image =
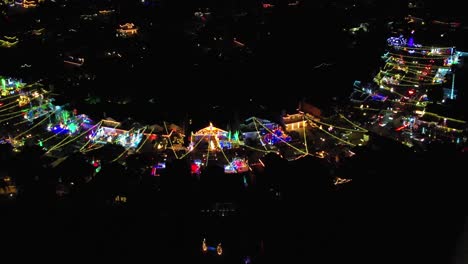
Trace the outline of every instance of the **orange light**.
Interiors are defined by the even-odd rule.
[[[216,249],[218,255],[222,255],[223,254],[223,250],[221,244],[222,243],[219,243]]]
[[[208,248],[206,243],[206,239],[203,239],[202,246],[202,250],[203,252],[207,252]]]

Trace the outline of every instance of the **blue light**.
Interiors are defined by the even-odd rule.
[[[400,37],[391,37],[387,39],[387,41],[388,45],[398,47],[405,46],[407,43],[407,41],[404,37],[403,39],[403,35],[398,36]]]
[[[414,45],[414,38],[412,37],[410,37],[408,41],[408,44],[407,44],[409,47],[413,47]]]

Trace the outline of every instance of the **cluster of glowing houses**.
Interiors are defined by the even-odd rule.
[[[358,126],[345,118],[337,121],[322,117],[319,109],[305,104],[300,105],[300,112],[282,117],[281,124],[255,117],[248,118],[235,130],[224,130],[207,121],[208,126],[194,132],[190,131],[171,123],[147,125],[127,120],[122,122],[109,118],[94,122],[90,117],[66,105],[58,104],[40,84],[27,84],[12,78],[0,78],[0,141],[11,143],[18,151],[24,144],[36,144],[45,150],[47,155],[58,158],[66,156],[77,151],[87,153],[107,145],[123,147],[124,153],[115,157],[115,161],[123,161],[129,155],[135,153],[151,153],[171,159],[182,159],[186,157],[192,162],[192,172],[196,174],[204,167],[213,162],[224,166],[225,173],[234,173],[247,172],[249,168],[247,156],[251,153],[261,156],[271,152],[284,154],[286,158],[294,158],[304,155],[324,156],[316,154],[321,150],[332,148],[338,144],[354,146],[362,139],[357,137],[351,142],[341,137],[340,128],[347,133],[353,132],[360,137],[367,131],[363,129],[357,130]],[[165,167],[165,159],[156,164],[155,171]],[[325,140],[326,136],[335,140]],[[331,144],[327,146],[319,145],[324,143]],[[309,150],[307,144],[314,146]]]
[[[189,158],[193,160],[192,169],[195,173],[215,159],[224,164],[226,173],[236,173],[248,171],[249,167],[245,158],[237,154],[236,150],[247,147],[265,153],[275,151],[275,145],[279,143],[289,144],[292,139],[285,131],[284,127],[270,121],[253,117],[246,120],[239,131],[227,131],[216,127],[211,123],[206,127],[186,136],[182,128],[174,124],[152,125],[128,124],[114,120],[110,118],[95,122],[88,116],[66,106],[55,105],[55,99],[48,97],[48,92],[34,85],[27,85],[20,80],[9,78],[1,78],[0,101],[0,124],[3,130],[0,135],[3,142],[10,142],[16,147],[21,147],[27,142],[36,144],[43,148],[51,156],[59,157],[77,150],[85,153],[108,144],[122,146],[128,154],[140,152],[173,153],[173,157],[180,159],[190,154]],[[305,121],[299,116],[287,116],[286,128],[292,131],[296,129],[304,129]],[[159,168],[165,167],[165,164],[158,164]]]
[[[40,3],[44,2],[46,0],[3,0],[2,3],[11,7],[19,7],[27,9],[29,8],[33,8],[37,7]]]

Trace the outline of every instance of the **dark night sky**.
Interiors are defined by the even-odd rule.
[[[108,21],[100,22],[85,22],[79,19],[80,15],[94,12],[108,6],[108,2],[88,1],[96,5],[81,1],[69,1],[79,8],[60,9],[47,7],[41,12],[11,15],[4,23],[10,34],[16,34],[15,30],[36,28],[37,19],[41,19],[41,25],[47,25],[49,32],[43,41],[26,37],[16,50],[0,49],[0,55],[11,63],[0,65],[0,71],[27,80],[44,79],[64,91],[69,100],[80,102],[80,98],[93,94],[103,97],[129,97],[135,103],[112,114],[116,107],[103,106],[112,115],[123,115],[134,114],[137,118],[154,119],[179,119],[188,113],[202,120],[210,119],[224,121],[231,118],[235,110],[240,111],[242,117],[255,113],[266,114],[278,113],[283,109],[293,111],[299,99],[306,97],[318,105],[327,105],[332,97],[345,97],[350,93],[354,79],[369,80],[381,64],[380,57],[388,33],[383,25],[394,18],[400,18],[408,13],[406,1],[392,1],[392,5],[379,1],[357,1],[359,7],[345,12],[343,6],[349,6],[352,1],[303,1],[300,9],[286,8],[287,1],[272,1],[276,6],[273,14],[263,14],[258,1],[162,1],[158,7],[144,7],[128,1],[111,1],[119,12]],[[231,47],[231,42],[225,42],[222,50],[211,49],[208,53],[194,46],[199,43],[213,49],[213,44],[205,43],[213,31],[226,39],[239,38],[248,46],[248,53]],[[198,7],[209,7],[214,17],[208,22],[206,34],[190,35],[194,26],[193,13]],[[113,37],[116,25],[131,21],[141,26],[141,36],[136,40],[120,40]],[[63,68],[62,58],[68,54],[82,55],[88,61],[82,70]],[[350,37],[342,28],[358,25],[362,22],[371,22],[373,27],[370,33],[356,38]],[[116,50],[124,54],[125,60],[118,62],[102,60],[100,55],[106,50]],[[80,87],[74,87],[66,80],[84,74],[96,75],[95,81],[86,82],[80,79]],[[31,70],[19,68],[24,63],[33,64]],[[70,28],[78,28],[78,33],[70,33]],[[146,103],[153,97],[157,105]],[[325,67],[314,68],[323,63],[331,64]],[[217,58],[220,52],[226,57],[222,59]],[[144,52],[140,52],[143,45],[148,49]],[[248,15],[237,17],[245,11]],[[433,11],[441,7],[433,5]],[[266,38],[266,32],[272,33]]]

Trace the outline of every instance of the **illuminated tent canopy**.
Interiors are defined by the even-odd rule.
[[[233,142],[230,138],[234,138],[230,132],[221,129],[216,127],[214,127],[212,123],[207,127],[201,129],[194,134],[192,134],[191,140],[192,144],[196,144],[196,142],[203,141],[207,142],[210,149],[213,150],[218,150],[222,148],[232,148],[233,144],[237,144],[239,142]],[[237,134],[235,137],[238,138]]]
[[[216,127],[215,128],[211,122],[210,125],[202,129],[201,129],[194,134],[194,136],[203,136],[208,135],[222,137],[227,137],[228,133],[228,132],[219,128]]]

